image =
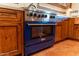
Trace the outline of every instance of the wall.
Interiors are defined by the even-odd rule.
[[[71,17],[70,11],[71,13],[72,9],[67,9],[66,12],[66,16]]]
[[[72,7],[73,12],[74,10],[78,10],[78,13],[74,13],[78,16],[76,17],[79,17],[79,3],[74,3],[73,2]],[[76,19],[75,22],[75,24],[79,24],[79,19]]]
[[[79,3],[72,3],[72,6],[70,11],[67,10],[67,15],[71,17],[79,17],[79,7]],[[78,12],[69,13],[72,11],[78,11]]]
[[[47,8],[57,10],[65,12],[66,10],[55,6],[44,3],[40,3],[40,6],[47,7]]]
[[[66,9],[64,9],[51,5],[44,3],[40,3],[40,7],[41,6],[48,8],[52,10],[58,10],[56,11],[66,12]],[[64,15],[65,16],[67,14],[57,13],[59,15]]]
[[[72,9],[75,10],[79,10],[79,3],[72,3]]]

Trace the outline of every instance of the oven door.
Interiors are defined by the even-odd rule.
[[[32,25],[28,24],[24,26],[26,27],[24,29],[25,37],[25,38],[27,41],[34,40],[34,39],[46,37],[51,35],[54,36],[55,32],[54,34],[55,30],[55,25],[50,25],[46,24],[48,25],[40,24],[30,24]]]

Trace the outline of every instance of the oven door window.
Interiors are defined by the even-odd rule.
[[[32,29],[32,39],[45,37],[51,35],[52,35],[52,26],[33,26],[31,27]]]

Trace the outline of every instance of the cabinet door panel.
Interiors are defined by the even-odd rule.
[[[63,20],[62,23],[62,39],[66,39],[68,36],[68,20]]]
[[[55,35],[56,33],[55,38],[55,42],[63,40],[62,39],[62,35],[61,37],[62,34],[61,33],[62,29],[61,31],[61,25],[57,26],[59,25],[56,26],[56,30]]]
[[[9,46],[9,51],[16,50],[17,50],[17,32],[16,27],[10,27],[5,29],[6,33],[6,39],[9,41],[7,42],[11,45],[7,45]]]
[[[18,30],[17,26],[4,26],[0,27],[0,54],[4,54],[3,55],[12,53],[16,52],[17,54],[19,50],[18,47],[19,49],[18,40],[19,42],[18,35]]]
[[[79,41],[79,30],[77,30],[76,33],[76,39],[78,39]]]
[[[75,25],[75,29],[74,33],[75,35],[75,39],[78,39],[79,41],[79,25]]]
[[[68,31],[68,37],[73,39],[74,37],[74,19],[72,18],[73,19],[69,19]]]

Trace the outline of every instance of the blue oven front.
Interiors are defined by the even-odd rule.
[[[49,47],[53,46],[53,45],[55,41],[55,27],[56,23],[54,22],[47,22],[35,21],[29,22],[31,21],[27,22],[29,21],[25,22],[24,29],[24,40],[25,38],[24,45],[25,55],[30,55],[36,52]]]

